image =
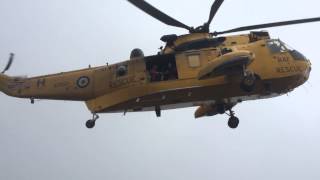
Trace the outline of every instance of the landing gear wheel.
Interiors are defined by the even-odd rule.
[[[225,113],[230,116],[230,117],[228,121],[228,125],[231,129],[235,129],[237,128],[239,124],[239,119],[235,116],[235,112],[231,109],[228,109],[230,113],[228,114],[229,113]]]
[[[86,123],[86,127],[89,129],[91,129],[95,127],[96,120],[100,118],[99,117],[96,113],[93,113],[93,115],[92,119],[88,120]]]
[[[91,129],[95,127],[95,124],[96,120],[88,120],[86,123],[86,127],[89,129]]]
[[[246,92],[252,92],[255,88],[256,82],[256,78],[254,74],[250,74],[250,75],[245,76],[240,85],[241,89]]]
[[[232,129],[236,129],[238,127],[239,123],[239,119],[237,117],[233,116],[234,117],[230,117],[228,122],[228,126]]]

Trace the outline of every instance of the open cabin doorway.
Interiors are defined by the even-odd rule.
[[[175,55],[171,54],[167,55],[159,55],[147,57],[145,59],[147,75],[149,82],[159,82],[164,81],[177,80],[178,78],[178,73],[177,68]]]

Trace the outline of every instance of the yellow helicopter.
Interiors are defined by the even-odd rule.
[[[94,117],[86,122],[87,128],[94,128],[99,113],[108,113],[154,111],[159,118],[162,110],[199,106],[194,115],[197,118],[225,113],[229,115],[228,126],[233,129],[238,127],[239,121],[232,109],[236,105],[244,101],[276,97],[288,93],[308,80],[311,69],[311,63],[305,56],[296,50],[292,49],[279,39],[271,39],[267,31],[254,31],[246,34],[227,36],[220,36],[223,34],[289,25],[320,21],[320,17],[316,18],[304,19],[247,26],[219,32],[210,32],[209,27],[224,0],[216,0],[212,6],[208,21],[204,25],[194,28],[184,24],[167,15],[143,0],[127,0],[132,4],[151,16],[168,25],[186,29],[190,32],[184,35],[165,35],[160,39],[167,44],[155,55],[146,57],[140,49],[135,49],[131,52],[130,59],[116,64],[97,67],[91,67],[79,70],[35,77],[11,77],[4,74],[10,67],[14,58],[14,54],[10,54],[8,64],[0,75],[0,91],[10,96],[30,99],[32,104],[37,99],[67,100],[74,101],[84,101]]]

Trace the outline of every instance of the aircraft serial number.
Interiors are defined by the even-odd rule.
[[[287,67],[280,67],[276,68],[276,71],[279,73],[290,73],[299,72],[303,72],[302,68],[299,66],[291,66]]]

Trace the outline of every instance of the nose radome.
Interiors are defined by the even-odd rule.
[[[311,70],[311,63],[309,61],[305,61],[306,64],[305,64],[304,68],[302,68],[299,74],[299,76],[296,82],[296,87],[297,87],[307,82],[309,78]]]
[[[304,71],[301,72],[300,80],[298,80],[298,84],[301,85],[305,83],[309,79],[311,70],[311,63],[308,61],[306,61],[307,64],[304,70]]]
[[[309,61],[305,75],[305,80],[308,80],[312,69],[311,64]]]

